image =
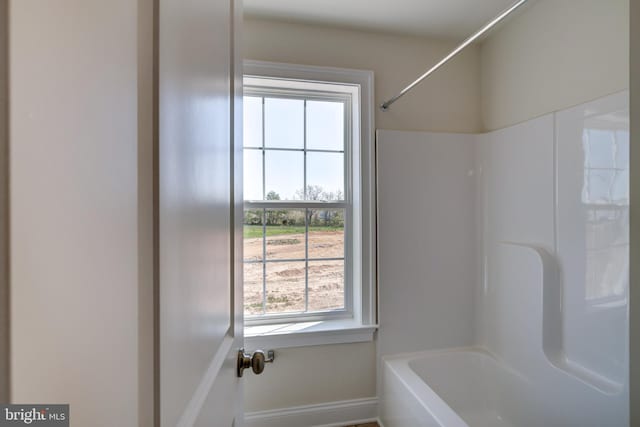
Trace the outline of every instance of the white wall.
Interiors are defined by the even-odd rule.
[[[139,426],[139,388],[138,213],[138,4],[127,0],[103,1],[67,0],[44,2],[36,0],[11,0],[10,7],[11,134],[11,326],[12,402],[70,402],[72,426],[113,426],[115,416],[121,426]]]
[[[370,70],[375,72],[375,91],[376,107],[388,98],[395,95],[453,48],[456,43],[439,41],[423,38],[273,21],[246,19],[244,28],[245,58],[258,60]],[[376,111],[376,127],[383,129],[408,130],[420,130],[469,133],[480,130],[479,65],[478,49],[473,47],[449,64],[446,70],[435,74],[386,112]]]
[[[538,0],[495,32],[481,45],[482,100],[481,107],[484,130],[493,130],[509,126],[540,115],[565,108],[628,88],[629,74],[628,60],[629,32],[629,0]]]
[[[7,125],[8,115],[8,77],[7,73],[8,69],[7,47],[8,39],[7,0],[0,0],[0,314],[0,402],[7,402],[9,398],[9,288],[8,261],[8,141],[8,129]]]
[[[441,348],[473,345],[474,297],[477,281],[476,268],[477,249],[473,243],[476,235],[475,212],[476,179],[474,158],[476,137],[471,135],[394,131],[378,131],[378,170],[379,290],[379,319],[378,348],[380,356],[391,354]]]

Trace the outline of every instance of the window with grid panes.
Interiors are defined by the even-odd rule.
[[[246,319],[319,318],[349,316],[352,310],[351,277],[347,270],[352,256],[350,233],[351,203],[350,151],[352,135],[350,125],[352,115],[350,94],[339,92],[246,86],[244,97],[244,306]]]

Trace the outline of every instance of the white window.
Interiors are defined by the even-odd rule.
[[[253,62],[246,62],[245,67],[244,92],[244,310],[247,336],[285,335],[286,330],[301,333],[321,332],[324,337],[329,330],[361,330],[365,334],[340,340],[333,336],[329,342],[363,341],[372,335],[375,312],[375,254],[374,235],[375,215],[372,196],[373,154],[371,143],[371,73],[365,72]]]

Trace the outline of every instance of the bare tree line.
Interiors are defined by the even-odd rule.
[[[244,217],[244,224],[249,225],[262,225],[264,214],[264,220],[267,226],[305,226],[305,210],[306,212],[306,222],[311,226],[344,226],[344,211],[340,209],[307,208],[306,210],[302,209],[266,209],[263,213],[263,209],[253,209],[245,210]],[[308,185],[305,193],[304,189],[296,190],[293,200],[321,201],[336,201],[344,199],[342,191],[330,192],[325,191],[321,186],[315,185]],[[269,191],[266,196],[266,200],[281,200],[280,195],[274,191]]]

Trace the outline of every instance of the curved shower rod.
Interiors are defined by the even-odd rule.
[[[403,89],[400,93],[380,105],[380,109],[383,111],[387,111],[391,105],[440,68],[456,56],[469,45],[490,30],[529,0],[519,0],[482,27],[481,29],[468,38],[451,52],[416,80]]]

